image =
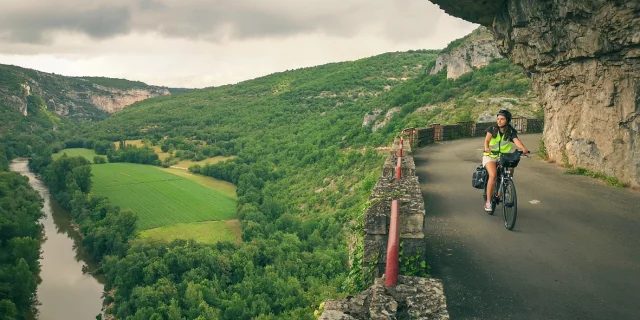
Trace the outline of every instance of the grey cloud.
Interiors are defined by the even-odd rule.
[[[139,0],[137,4],[139,9],[144,10],[157,10],[166,8],[166,6],[161,2],[154,0]]]
[[[237,39],[286,36],[316,31],[334,35],[349,36],[362,27],[371,17],[371,4],[358,0],[345,1],[337,5],[331,1],[319,2],[304,0],[292,4],[282,0],[267,3],[263,1],[216,1],[206,6],[193,4],[189,6],[183,5],[170,7],[166,6],[161,10],[140,15],[140,19],[136,21],[138,29],[159,31],[171,36],[182,37],[194,37],[217,40],[227,37]]]
[[[3,37],[7,40],[18,42],[37,43],[45,41],[48,34],[57,31],[76,31],[84,33],[94,38],[107,38],[119,34],[123,34],[130,31],[131,12],[125,7],[102,7],[94,9],[84,10],[80,8],[76,11],[70,11],[44,7],[39,8],[35,7],[27,11],[7,12],[0,13],[0,27],[5,31]]]
[[[52,9],[50,1],[24,0],[25,5],[4,8],[0,14],[0,27],[4,32],[4,39],[16,42],[43,42],[48,34],[63,30],[79,31],[93,38],[106,38],[131,32],[158,32],[172,37],[204,39],[215,42],[228,39],[283,37],[312,32],[324,33],[334,36],[348,37],[360,31],[371,28],[390,39],[410,39],[428,36],[436,31],[430,27],[444,14],[426,0],[271,0],[216,0],[212,1],[190,0],[156,0],[114,1],[102,0],[87,2],[79,0],[57,0],[65,6]],[[100,7],[90,7],[98,2]]]

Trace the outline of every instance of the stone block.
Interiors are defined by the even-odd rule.
[[[413,234],[422,234],[424,225],[424,214],[401,214],[399,220],[399,226],[400,236],[402,237],[406,235]]]
[[[364,234],[363,258],[363,262],[367,264],[375,264],[386,260],[386,253],[388,237],[384,235],[374,235]]]
[[[324,314],[319,318],[324,320],[343,319],[352,319],[350,318],[341,318],[345,314],[356,319],[378,319],[382,320],[393,319],[415,319],[448,320],[449,316],[442,281],[438,279],[414,277],[410,277],[399,275],[396,287],[384,287],[385,277],[376,278],[372,286],[356,296],[341,300],[326,300],[325,305],[325,313],[332,317],[323,318]]]
[[[371,208],[365,213],[364,222],[364,230],[365,234],[387,234],[389,227],[388,225],[389,221],[389,214],[383,210],[379,210],[379,208]],[[381,208],[381,205],[377,206]],[[381,204],[384,205],[384,203]]]

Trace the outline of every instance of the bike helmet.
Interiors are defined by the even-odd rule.
[[[511,114],[508,110],[504,109],[502,110],[500,110],[497,114],[497,116],[502,115],[506,118],[508,123],[510,123],[511,119],[512,119],[512,115]]]

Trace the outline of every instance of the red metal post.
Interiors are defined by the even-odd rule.
[[[432,125],[434,129],[434,141],[442,141],[441,128],[440,124],[436,123],[432,124]]]
[[[400,179],[402,178],[401,171],[401,158],[403,157],[398,157],[396,168],[396,179]]]
[[[387,250],[387,254],[385,275],[385,286],[390,287],[395,286],[398,278],[399,250],[399,232],[398,227],[399,211],[398,200],[392,200],[391,209],[391,215],[389,233]]]

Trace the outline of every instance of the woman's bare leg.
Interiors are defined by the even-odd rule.
[[[493,195],[495,184],[497,172],[497,169],[496,162],[491,162],[491,161],[486,163],[485,167],[489,175],[487,189],[487,201],[491,201]]]

